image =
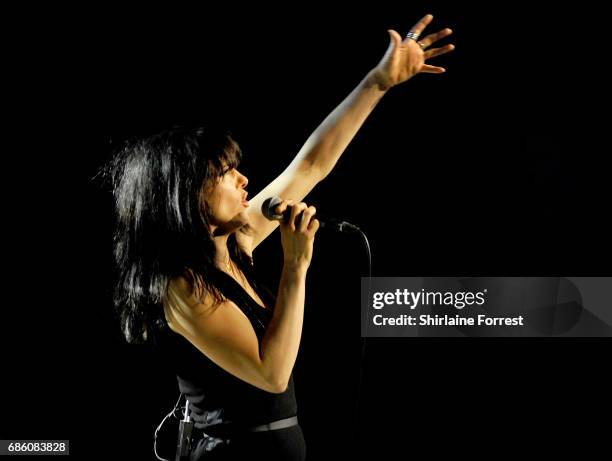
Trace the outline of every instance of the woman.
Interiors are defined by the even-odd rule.
[[[268,459],[305,460],[305,444],[299,424],[292,375],[301,337],[307,271],[312,257],[314,239],[319,227],[315,208],[301,201],[327,175],[381,97],[392,87],[420,73],[442,73],[445,69],[424,63],[428,59],[453,50],[453,45],[429,49],[430,45],[451,33],[449,28],[416,40],[433,18],[428,14],[412,28],[404,41],[394,30],[388,30],[391,42],[383,58],[348,97],[320,124],[285,171],[251,200],[247,202],[247,178],[237,169],[242,152],[229,133],[207,129],[173,129],[129,144],[117,154],[109,166],[116,203],[115,255],[119,274],[115,300],[124,335],[129,342],[152,341],[176,371],[179,387],[189,402],[189,412],[196,425],[189,459],[234,459],[260,452]],[[251,252],[280,225],[284,264],[276,298],[257,283]],[[267,220],[260,211],[264,199],[276,195],[284,199],[275,211],[289,215],[282,223]]]

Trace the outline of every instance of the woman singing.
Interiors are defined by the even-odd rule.
[[[429,49],[433,43],[450,34],[449,28],[418,39],[433,17],[428,14],[413,27],[405,39],[390,29],[390,44],[382,59],[336,109],[318,127],[283,172],[249,201],[246,177],[238,170],[242,151],[228,132],[205,128],[175,128],[125,145],[106,168],[112,179],[116,207],[115,256],[119,275],[114,300],[126,341],[134,343],[151,340],[176,372],[179,388],[189,402],[189,413],[195,424],[189,460],[246,459],[259,453],[270,460],[303,460],[307,449],[298,421],[292,373],[301,339],[307,274],[319,225],[315,208],[301,201],[330,171],[382,96],[391,88],[420,73],[442,73],[445,69],[425,63],[428,59],[453,50],[452,45]],[[252,256],[254,249],[280,225],[284,264],[276,297],[257,282]],[[283,199],[275,212],[287,214],[284,222],[266,220],[261,211],[263,201],[274,195]]]

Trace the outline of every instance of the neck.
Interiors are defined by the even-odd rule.
[[[227,267],[230,262],[230,256],[227,244],[229,234],[224,234],[212,237],[214,242],[216,250],[215,262],[217,266],[223,269],[223,270],[227,270]]]

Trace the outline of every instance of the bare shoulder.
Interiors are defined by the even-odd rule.
[[[218,302],[210,293],[203,291],[198,296],[197,289],[192,288],[191,283],[184,277],[178,277],[171,281],[168,291],[166,315],[169,325],[174,331],[182,335],[200,349],[202,345],[207,339],[234,336],[242,334],[256,335],[248,318],[234,302],[228,299]]]
[[[188,280],[180,277],[170,283],[168,294],[169,307],[166,311],[167,320],[171,329],[185,338],[203,354],[230,374],[257,387],[270,392],[280,392],[277,384],[270,381],[268,372],[264,369],[261,359],[259,341],[250,321],[238,306],[230,300],[217,303],[211,295],[205,295],[202,299],[198,299]]]
[[[192,274],[191,278],[187,274],[173,278],[169,281],[164,306],[167,319],[172,329],[171,321],[175,322],[179,319],[192,319],[211,311],[220,305],[208,291],[203,288],[203,284]]]

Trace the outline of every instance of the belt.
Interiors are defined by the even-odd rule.
[[[241,432],[258,432],[276,430],[290,427],[298,425],[298,419],[297,415],[291,417],[256,426],[238,426],[219,424],[212,425],[201,429],[197,429],[198,432],[204,435],[216,437],[230,437]]]
[[[246,430],[250,432],[255,432],[275,430],[294,426],[298,424],[298,420],[297,415],[295,416],[275,421],[266,424],[255,426],[247,427]]]

